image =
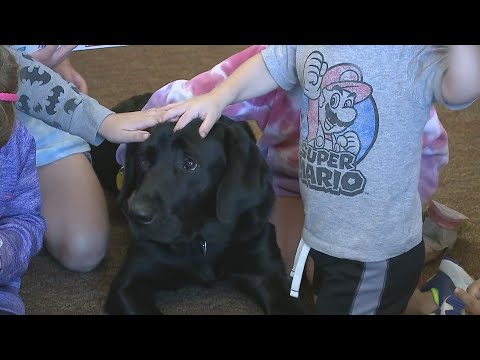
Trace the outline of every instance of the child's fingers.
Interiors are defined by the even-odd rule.
[[[132,124],[131,130],[140,130],[148,128],[156,125],[163,122],[165,112],[159,108],[153,108],[138,112],[141,116],[137,117]],[[173,118],[167,121],[176,120],[178,118]]]
[[[183,128],[184,127],[194,119],[198,117],[199,117],[198,114],[193,115],[193,113],[186,111],[188,112],[183,113],[178,119],[177,123],[175,126],[174,131],[177,131]]]
[[[161,122],[171,121],[180,117],[183,117],[186,111],[186,107],[183,105],[179,105],[174,107],[173,107],[166,110],[163,108],[160,109],[163,111],[163,115],[161,117]]]
[[[43,55],[51,57],[57,50],[59,46],[60,45],[45,45],[42,49],[35,51],[38,53],[42,53]]]
[[[159,123],[163,122],[163,119],[165,115],[165,111],[159,108],[150,108],[152,109],[144,110],[140,111],[139,113],[147,117],[145,118],[153,119],[157,122],[155,123]]]
[[[146,131],[138,130],[133,130],[131,131],[124,131],[122,135],[122,140],[118,142],[121,143],[141,142],[145,141],[150,135],[150,133]]]
[[[208,134],[218,119],[218,117],[208,114],[205,119],[201,125],[199,129],[199,132],[202,138],[205,138]]]
[[[72,81],[81,93],[86,94],[88,94],[88,86],[85,79],[74,69],[72,71]]]
[[[455,292],[455,293],[460,300],[464,303],[466,312],[472,314],[480,314],[480,301],[473,296],[462,289],[456,287]]]
[[[170,109],[175,107],[183,103],[184,102],[177,102],[179,103],[174,103],[168,104],[164,106],[157,108],[164,111],[170,110]]]
[[[186,106],[184,105],[184,101],[179,103],[174,103],[166,105],[162,107],[156,108],[157,109],[163,113],[162,117],[160,121],[161,122],[171,121],[174,119],[178,119],[186,110]]]
[[[60,45],[56,50],[54,54],[58,60],[65,59],[63,58],[68,57],[72,50],[76,48],[79,45]]]
[[[54,67],[59,64],[67,58],[70,54],[72,50],[78,46],[79,45],[47,45],[45,49],[48,48],[50,60],[48,66],[53,67]]]
[[[469,286],[468,285],[467,292],[469,293],[476,297],[476,298],[480,300],[480,287],[478,281],[477,279],[477,281],[473,283]]]
[[[133,116],[128,113],[129,117],[116,122],[119,130],[127,131],[131,131],[144,130],[148,128],[152,127],[156,125],[160,122],[161,114],[149,110],[142,112],[138,112]],[[119,114],[117,115],[124,116],[128,114]]]

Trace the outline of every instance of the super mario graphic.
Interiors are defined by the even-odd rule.
[[[368,154],[375,141],[378,130],[378,111],[372,94],[373,90],[369,84],[363,81],[363,76],[361,71],[355,64],[343,63],[329,67],[320,52],[315,51],[308,56],[303,68],[304,78],[304,91],[301,118],[300,178],[303,183],[311,189],[339,195],[353,196],[363,193],[367,180],[357,166]]]

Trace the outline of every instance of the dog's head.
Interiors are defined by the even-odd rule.
[[[270,171],[251,136],[242,125],[222,116],[205,139],[201,138],[198,131],[201,119],[194,120],[180,131],[173,132],[174,123],[160,124],[150,129],[151,135],[144,143],[132,143],[127,146],[124,183],[118,198],[121,207],[128,210],[128,218],[133,231],[140,237],[160,242],[173,242],[177,235],[194,233],[213,220],[228,224],[235,224],[240,217],[247,212],[253,212],[256,218],[268,219],[273,203],[272,179]]]

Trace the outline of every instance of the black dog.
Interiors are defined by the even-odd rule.
[[[201,122],[198,118],[179,131],[173,132],[174,123],[164,123],[150,129],[151,137],[143,143],[128,144],[127,148],[124,183],[118,198],[120,206],[125,209],[133,239],[124,264],[112,283],[105,307],[107,314],[162,314],[155,301],[157,291],[177,289],[192,284],[214,285],[215,281],[221,279],[231,279],[234,285],[257,300],[267,314],[292,314],[303,313],[303,309],[295,298],[289,296],[289,285],[276,240],[274,227],[268,222],[274,200],[271,172],[260,153],[253,138],[242,126],[222,116],[204,140],[199,136],[198,129]]]
[[[117,174],[121,167],[116,161],[116,152],[119,145],[105,140],[98,146],[91,146],[92,166],[103,188],[107,190],[114,195],[118,195],[118,191],[116,181]],[[121,113],[139,111],[143,108],[150,98],[153,93],[143,93],[145,94],[136,95],[122,101],[112,108],[111,110],[116,113]]]

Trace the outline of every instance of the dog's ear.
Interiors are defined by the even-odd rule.
[[[225,126],[224,140],[227,163],[227,167],[226,172],[219,186],[217,193],[216,209],[217,217],[221,222],[230,223],[234,221],[238,216],[246,210],[260,204],[265,201],[266,197],[273,197],[271,193],[271,174],[268,166],[261,155],[255,142],[244,128],[239,124],[232,123]],[[271,204],[267,203],[264,211],[269,213]]]
[[[138,143],[128,143],[126,151],[124,169],[124,178],[122,187],[117,198],[118,205],[122,208],[125,201],[128,200],[134,189],[135,184],[136,168],[135,159],[138,146]]]

